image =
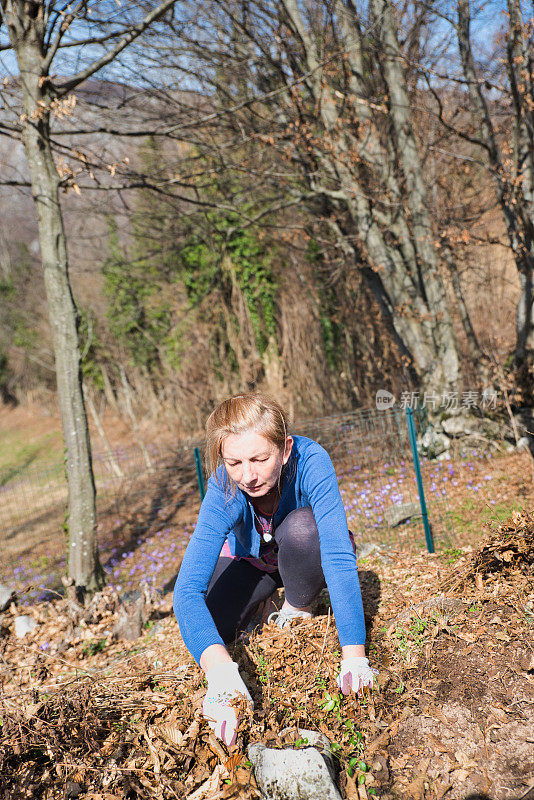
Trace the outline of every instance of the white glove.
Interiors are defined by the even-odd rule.
[[[374,675],[378,674],[378,670],[371,668],[367,657],[350,657],[342,660],[340,672],[337,679],[337,685],[344,695],[349,695],[351,690],[361,696],[365,687],[373,687]]]
[[[246,686],[239,674],[238,665],[234,662],[224,662],[211,668],[206,675],[208,686],[203,703],[203,714],[216,736],[230,746],[234,744],[239,723],[239,717],[230,703],[233,699],[242,696],[252,706],[253,702]]]

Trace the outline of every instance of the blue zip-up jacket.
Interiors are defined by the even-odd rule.
[[[284,472],[281,498],[273,519],[275,529],[292,510],[303,507],[311,507],[318,527],[322,567],[329,592],[341,646],[365,643],[365,627],[356,558],[349,537],[346,517],[335,472],[328,453],[316,441],[300,436],[294,436],[293,450]],[[259,557],[261,536],[256,530],[250,501],[239,488],[233,496],[225,489],[227,482],[226,470],[223,464],[210,478],[194,532],[188,545],[174,589],[173,606],[184,642],[198,663],[205,648],[214,644],[224,644],[206,606],[205,596],[222,547],[227,538],[232,555]]]

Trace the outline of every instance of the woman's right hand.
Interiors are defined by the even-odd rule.
[[[239,673],[238,666],[234,661],[227,661],[213,666],[207,671],[206,676],[208,687],[203,703],[203,714],[216,735],[229,746],[234,744],[239,723],[239,717],[235,709],[231,704],[234,699],[242,697],[253,707],[253,702],[249,692]]]

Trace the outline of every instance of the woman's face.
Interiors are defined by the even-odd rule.
[[[223,441],[221,448],[221,454],[229,477],[245,492],[252,497],[262,497],[277,485],[282,467],[289,459],[293,443],[292,437],[287,437],[284,452],[278,450],[276,446],[261,434],[252,430],[239,434],[230,434]]]

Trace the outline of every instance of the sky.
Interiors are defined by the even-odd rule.
[[[472,28],[474,39],[482,53],[489,55],[495,35],[503,23],[506,0],[471,1],[473,23]],[[87,44],[80,48],[74,48],[58,53],[52,72],[61,75],[73,74],[92,60],[101,56],[104,51],[101,45]],[[124,82],[133,85],[140,72],[135,54],[126,50],[121,57],[121,62],[112,63],[98,74],[98,79]],[[124,5],[123,0],[94,0],[92,7],[94,11],[93,17],[99,14],[104,16],[108,25],[122,25],[128,12],[138,7],[135,2]],[[445,18],[454,13],[455,2],[451,0],[429,0],[434,8],[443,15],[437,28],[438,36],[446,34],[448,24]],[[0,53],[0,82],[6,77],[13,77],[19,73],[13,52],[8,51]],[[78,36],[90,36],[93,29],[92,23],[80,22],[73,31]],[[358,5],[364,19],[367,15],[368,0],[359,0]],[[7,43],[7,33],[4,25],[0,29],[0,45]],[[176,14],[186,13],[187,4],[178,2]],[[528,15],[527,2],[522,2],[524,10]],[[454,53],[451,52],[450,64],[454,61]],[[49,2],[50,7],[58,4]],[[454,41],[451,46],[454,50]]]

